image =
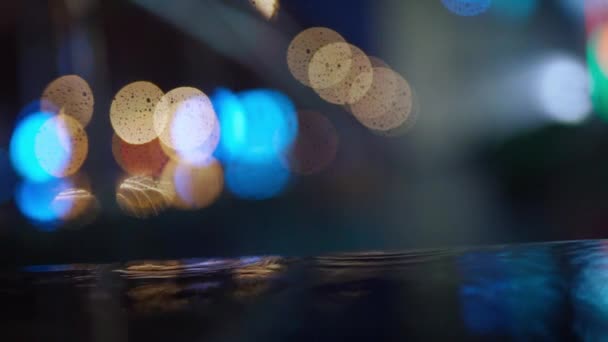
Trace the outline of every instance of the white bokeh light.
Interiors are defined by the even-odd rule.
[[[566,55],[556,55],[547,59],[542,63],[538,72],[537,84],[535,85],[537,100],[541,111],[549,118],[559,122],[572,124],[579,123],[586,119],[592,110],[592,106],[590,96],[590,82],[585,66],[579,59]]]

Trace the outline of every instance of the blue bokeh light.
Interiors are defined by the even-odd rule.
[[[218,157],[224,161],[234,160],[250,163],[265,162],[271,160],[288,149],[295,139],[297,132],[297,118],[295,108],[290,99],[278,91],[263,89],[243,91],[237,95],[233,94],[227,90],[218,90],[213,97],[213,102],[219,118],[222,132]]]
[[[72,208],[73,203],[67,201],[63,201],[58,205],[53,203],[56,196],[61,192],[70,189],[72,184],[68,179],[52,179],[44,182],[38,182],[24,181],[18,185],[15,195],[17,206],[24,216],[38,224],[37,226],[43,230],[53,230],[55,226],[53,223],[58,221],[62,217],[66,215]]]
[[[236,95],[227,89],[217,89],[211,99],[220,123],[220,130],[222,134],[216,154],[221,160],[229,160],[239,155],[240,151],[245,148],[246,140],[246,123],[245,110]]]
[[[10,156],[13,166],[19,175],[31,181],[42,182],[49,180],[53,177],[42,168],[36,154],[36,138],[42,127],[53,115],[47,112],[36,112],[20,120],[11,138],[10,147]]]
[[[481,14],[485,12],[489,9],[492,4],[492,0],[442,0],[442,4],[451,12],[457,15],[462,16],[475,16]]]
[[[279,159],[262,162],[253,162],[229,163],[225,169],[225,178],[227,187],[232,193],[238,197],[246,199],[261,200],[271,198],[280,194],[285,188],[289,182],[290,178],[290,173],[280,165]]]
[[[70,135],[66,130],[64,125],[60,124],[58,120],[47,120],[47,121],[36,135],[34,142],[35,146],[34,150],[36,159],[41,165],[45,171],[52,175],[59,175],[63,174],[69,163],[73,148],[70,142]]]
[[[241,198],[258,200],[270,198],[278,195],[284,190],[290,179],[290,173],[280,164],[280,158],[293,144],[298,131],[298,123],[295,107],[290,99],[280,92],[266,89],[248,90],[235,94],[225,88],[216,91],[212,98],[213,104],[219,118],[221,134],[220,143],[215,155],[224,163],[226,185],[232,193]]]

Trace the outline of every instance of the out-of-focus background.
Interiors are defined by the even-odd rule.
[[[307,0],[283,0],[275,17],[268,21],[246,0],[122,1],[28,0],[3,2],[0,6],[0,263],[19,264],[114,261],[136,258],[165,258],[267,254],[308,255],[347,251],[388,250],[596,238],[608,235],[608,161],[608,125],[593,93],[602,89],[589,64],[597,49],[602,63],[601,36],[592,44],[607,7],[602,1],[587,1],[598,6],[586,11],[582,0],[495,0],[478,14],[469,11],[490,1],[459,1],[475,5],[464,6],[455,0]],[[288,96],[296,107],[322,112],[335,128],[339,143],[334,160],[320,172],[305,176],[292,174],[280,194],[261,200],[243,199],[225,190],[211,206],[193,211],[170,210],[144,220],[126,216],[116,201],[116,188],[124,175],[112,154],[112,128],[109,115],[112,98],[125,84],[141,80],[153,82],[166,92],[180,86],[193,86],[212,96],[220,87],[238,92],[250,89],[275,89]],[[9,161],[9,144],[20,115],[56,77],[75,73],[87,81],[95,97],[93,116],[88,127],[88,156],[80,172],[86,174],[101,209],[87,225],[44,230],[23,215],[13,195],[20,181]],[[330,28],[371,56],[377,56],[408,81],[415,95],[415,120],[398,136],[384,136],[361,125],[344,107],[327,103],[292,77],[286,60],[288,45],[300,31],[315,26]],[[245,182],[257,179],[245,175]]]

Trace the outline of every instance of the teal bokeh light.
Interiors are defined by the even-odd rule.
[[[53,224],[59,220],[71,210],[73,204],[69,201],[61,201],[59,204],[53,203],[56,196],[63,191],[70,189],[72,186],[70,181],[66,179],[52,179],[44,182],[34,182],[26,180],[19,184],[16,190],[15,197],[17,206],[23,215],[34,222],[36,226],[43,230],[52,230],[57,226]]]
[[[36,154],[36,138],[42,127],[53,115],[47,112],[35,112],[19,121],[11,139],[10,146],[10,156],[12,164],[19,175],[28,180],[38,182],[43,182],[53,178],[49,173],[44,170],[40,164]]]

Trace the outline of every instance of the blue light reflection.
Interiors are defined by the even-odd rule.
[[[52,231],[56,226],[54,223],[67,214],[72,209],[73,203],[69,201],[54,202],[55,197],[61,192],[69,189],[73,186],[70,181],[66,179],[53,179],[45,182],[37,182],[25,181],[18,185],[15,196],[17,206],[24,216],[33,221],[42,230]]]
[[[247,199],[260,200],[271,198],[277,196],[284,190],[290,179],[290,174],[280,163],[278,159],[259,163],[229,163],[225,169],[225,175],[226,185],[233,194],[241,198]]]
[[[466,326],[474,335],[506,335],[518,340],[526,337],[541,340],[553,340],[557,338],[556,334],[559,330],[560,318],[559,314],[564,296],[564,288],[557,265],[548,248],[538,251],[523,251],[516,253],[486,252],[468,253],[461,258],[459,265],[463,279],[463,284],[460,291],[463,318]]]

